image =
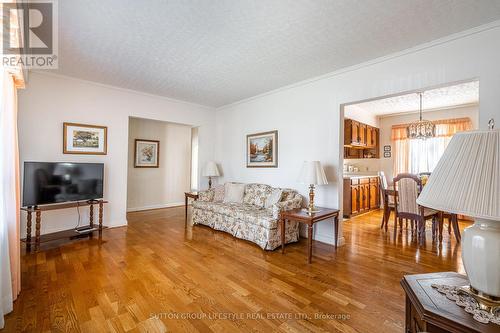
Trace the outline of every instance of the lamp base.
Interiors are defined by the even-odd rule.
[[[474,295],[488,295],[492,301],[496,301],[500,300],[500,270],[498,266],[500,259],[500,221],[491,220],[476,218],[474,224],[464,229],[462,240],[462,258],[464,266],[471,287],[478,292]]]
[[[477,302],[481,310],[494,314],[496,311],[500,311],[500,297],[491,296],[483,293],[477,290],[470,286],[463,286],[459,288],[459,293],[465,294],[470,296],[474,298]]]
[[[304,208],[301,210],[305,212],[309,214],[307,215],[314,215],[312,214],[317,213],[321,211],[322,210],[317,207],[313,207],[312,209],[310,208]]]

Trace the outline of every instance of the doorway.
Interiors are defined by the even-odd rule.
[[[431,88],[342,105],[341,122],[344,127],[344,136],[341,141],[343,156],[343,211],[346,218],[379,210],[382,204],[381,188],[392,184],[394,177],[401,173],[423,174],[432,172],[452,137],[457,132],[479,128],[479,80],[472,80]],[[434,124],[435,133],[425,139],[408,136],[408,126],[419,120],[420,115]]]
[[[162,121],[130,117],[129,122],[127,191],[127,212],[170,207],[183,205],[185,192],[190,190],[192,186],[192,174],[198,174],[197,163],[193,171],[192,158],[197,155],[197,130],[193,139],[193,126]],[[192,151],[196,148],[196,154]]]

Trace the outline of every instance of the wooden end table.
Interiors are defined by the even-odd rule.
[[[327,219],[334,218],[334,224],[335,240],[334,238],[335,249],[337,249],[338,241],[338,232],[339,214],[339,210],[327,208],[317,207],[319,211],[310,215],[302,209],[297,209],[286,211],[281,212],[280,217],[281,233],[282,253],[284,253],[285,247],[285,229],[287,221],[296,221],[304,223],[308,226],[308,263],[311,263],[312,257],[312,242],[313,224]]]
[[[199,196],[198,192],[196,191],[192,191],[194,192],[185,192],[185,220],[187,220],[188,210],[188,202],[189,198],[193,199],[194,200],[198,200]]]
[[[433,284],[440,284],[460,286],[469,284],[468,280],[466,276],[453,272],[444,272],[440,273],[436,273],[412,275],[407,275],[401,280],[401,284],[406,294],[406,300],[405,333],[430,332],[437,332],[441,333],[446,332],[478,332],[487,333],[500,332],[500,326],[492,323],[487,324],[483,324],[473,319],[472,315],[466,312],[464,308],[460,307],[446,297],[431,286]]]

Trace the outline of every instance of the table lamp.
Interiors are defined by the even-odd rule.
[[[461,291],[473,296],[484,310],[494,311],[500,307],[500,130],[493,130],[494,124],[490,119],[490,130],[484,131],[470,131],[455,134],[450,142],[423,190],[417,200],[419,205],[446,212],[464,215],[473,217],[475,221],[473,225],[465,228],[462,239],[462,259],[470,284],[461,288]]]
[[[321,165],[320,161],[304,161],[302,168],[299,175],[298,182],[305,184],[309,184],[309,190],[310,188],[309,197],[309,203],[307,211],[309,215],[311,215],[319,211],[318,209],[314,207],[314,191],[315,185],[324,185],[328,184],[328,182],[324,171]]]
[[[216,177],[220,176],[220,174],[217,165],[214,161],[208,161],[203,171],[203,176],[207,177],[209,178],[209,182],[208,184],[210,189],[212,185],[212,177]]]

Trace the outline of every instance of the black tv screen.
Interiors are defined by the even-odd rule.
[[[57,163],[49,162],[24,162],[23,200],[23,206],[32,206],[65,202],[98,199],[103,197],[103,187],[104,165],[101,163],[73,163],[61,162]]]

